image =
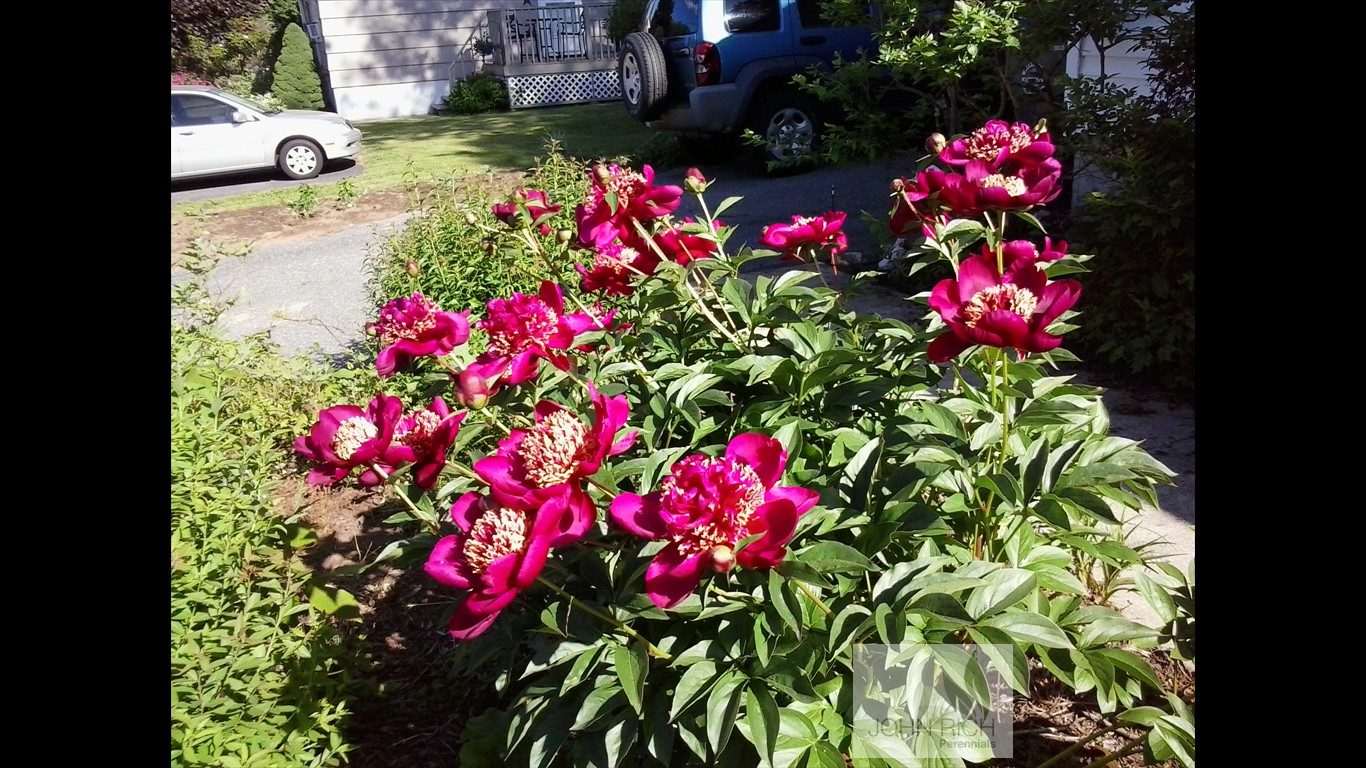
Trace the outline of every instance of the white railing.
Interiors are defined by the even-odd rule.
[[[491,63],[502,65],[537,64],[578,61],[615,61],[617,51],[608,34],[607,23],[612,3],[585,3],[572,5],[488,11],[489,37],[494,46]]]

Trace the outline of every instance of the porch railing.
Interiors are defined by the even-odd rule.
[[[612,3],[585,3],[577,5],[497,10],[488,11],[489,37],[494,49],[490,57],[492,65],[508,66],[570,62],[616,62],[617,51],[608,34],[607,22]]]

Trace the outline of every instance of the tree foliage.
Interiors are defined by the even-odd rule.
[[[263,5],[263,0],[172,0],[170,7],[170,38],[172,51],[182,51],[189,47],[193,39],[213,42],[218,41],[233,28],[238,21],[254,17]]]
[[[316,69],[311,46],[306,34],[299,25],[292,23],[286,26],[281,52],[275,66],[273,92],[289,109],[322,109],[325,105],[320,77]]]

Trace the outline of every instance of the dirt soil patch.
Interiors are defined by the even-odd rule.
[[[171,266],[176,266],[194,240],[201,239],[214,244],[218,250],[230,252],[246,247],[259,248],[282,245],[327,236],[352,227],[362,226],[393,218],[421,208],[425,200],[441,187],[428,183],[411,189],[402,187],[363,193],[350,207],[339,206],[335,198],[320,198],[317,207],[309,217],[301,217],[284,203],[243,209],[211,212],[197,217],[171,213]],[[489,184],[488,189],[510,191],[520,184],[526,174],[517,170],[478,176],[481,185]]]

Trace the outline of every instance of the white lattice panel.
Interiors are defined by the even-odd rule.
[[[621,97],[617,70],[613,68],[605,70],[526,76],[509,76],[507,80],[510,108],[515,109],[519,108],[612,100]]]

